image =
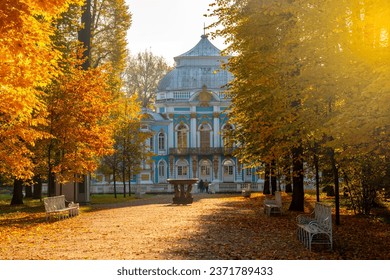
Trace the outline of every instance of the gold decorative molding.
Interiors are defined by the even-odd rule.
[[[172,155],[169,156],[170,171],[170,175],[172,178],[173,174],[174,160],[174,156]]]
[[[192,169],[193,177],[196,177],[197,171],[197,156],[192,156]]]
[[[212,99],[212,94],[211,92],[207,90],[207,86],[205,85],[203,85],[202,90],[199,94],[198,97],[199,103],[200,101],[199,106],[204,107],[209,107],[209,103]]]
[[[219,164],[219,160],[218,156],[214,155],[213,159],[213,163],[214,175],[215,179],[218,179]]]

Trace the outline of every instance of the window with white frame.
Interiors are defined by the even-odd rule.
[[[211,165],[210,161],[204,160],[202,160],[200,164],[200,172],[201,178],[203,178],[210,175],[211,173]]]
[[[224,165],[224,175],[227,176],[232,176],[233,174],[233,166],[231,165]]]
[[[165,134],[162,132],[161,131],[158,135],[158,150],[160,151],[164,151],[165,149]]]
[[[187,137],[188,133],[188,129],[186,125],[182,124],[180,124],[177,129],[177,147],[180,148],[187,148],[188,146]]]
[[[233,129],[232,125],[228,124],[226,124],[223,128],[223,144],[225,148],[229,148],[233,147],[233,144],[231,140],[231,134],[233,130]]]
[[[166,178],[166,163],[164,161],[160,161],[158,165],[158,173],[159,179],[164,178]]]
[[[187,161],[182,159],[177,162],[177,177],[180,178],[187,178],[188,174],[188,163]]]
[[[224,161],[223,166],[223,178],[225,182],[232,182],[234,179],[234,164],[232,160],[231,159],[227,159],[229,160]]]
[[[211,126],[208,124],[201,124],[200,128],[199,126],[200,136],[200,147],[203,148],[209,148],[210,146],[210,140]]]
[[[149,149],[150,151],[154,151],[154,137],[153,136],[149,138]]]

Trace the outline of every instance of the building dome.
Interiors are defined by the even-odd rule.
[[[220,55],[220,50],[217,48],[208,40],[207,35],[202,35],[200,40],[197,45],[190,50],[179,56],[175,58],[175,60],[178,58],[192,56],[214,56],[219,57]]]
[[[211,90],[219,90],[231,80],[232,76],[229,72],[221,68],[222,63],[226,63],[228,58],[221,56],[221,51],[212,44],[208,39],[206,35],[202,35],[200,40],[195,47],[184,53],[174,58],[176,63],[175,68],[166,75],[160,82],[158,86],[158,92],[190,90],[200,89],[204,86]]]

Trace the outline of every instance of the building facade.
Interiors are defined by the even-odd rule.
[[[247,183],[252,183],[252,188],[258,189],[260,181],[253,169],[242,166],[232,154],[234,148],[230,143],[227,135],[228,131],[234,129],[233,125],[229,124],[226,112],[230,104],[230,99],[224,94],[224,88],[233,77],[229,71],[222,68],[222,64],[227,62],[228,57],[221,56],[221,51],[211,43],[206,35],[202,35],[200,41],[190,50],[174,58],[176,66],[159,82],[155,106],[155,111],[144,109],[144,119],[141,129],[153,132],[153,136],[150,140],[150,148],[155,154],[152,165],[145,165],[136,183],[144,186],[150,184],[159,189],[169,190],[169,188],[157,187],[167,184],[167,178],[199,178],[212,184],[213,190],[217,191],[239,191]]]
[[[263,182],[257,175],[254,169],[243,167],[233,155],[234,147],[230,144],[227,133],[235,127],[228,122],[227,111],[231,102],[225,94],[224,88],[233,77],[231,73],[221,66],[227,62],[228,57],[221,56],[221,51],[211,43],[206,35],[202,35],[200,41],[190,50],[174,58],[176,66],[159,82],[155,104],[155,110],[143,108],[143,119],[140,130],[151,132],[152,136],[149,140],[148,146],[154,154],[151,164],[145,161],[142,165],[142,171],[132,179],[132,191],[149,193],[166,192],[173,192],[172,186],[168,184],[167,179],[173,179],[198,178],[208,182],[212,192],[241,192],[242,188],[250,186],[252,190],[262,190]],[[103,176],[102,180],[94,181],[91,186],[91,193],[113,193],[113,184]],[[117,182],[117,192],[122,192],[123,182]],[[199,190],[194,187],[194,193]]]

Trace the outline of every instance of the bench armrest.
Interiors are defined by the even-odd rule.
[[[313,212],[309,214],[301,214],[296,217],[297,223],[300,224],[307,224],[311,222],[312,220],[313,222],[314,216],[314,212]]]

